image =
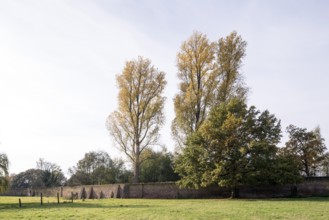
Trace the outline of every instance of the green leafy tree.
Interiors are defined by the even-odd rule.
[[[10,184],[12,189],[16,189],[35,188],[41,188],[45,186],[43,179],[44,175],[44,174],[43,170],[37,169],[29,169],[25,171],[13,176]]]
[[[9,183],[8,178],[8,174],[9,162],[8,158],[6,154],[0,154],[0,192],[1,192],[5,191],[8,187]]]
[[[140,180],[142,182],[160,182],[177,181],[178,179],[178,175],[174,172],[173,165],[173,155],[164,148],[161,152],[156,152],[150,149],[145,150],[142,154],[142,157],[146,159],[144,161],[141,165]]]
[[[177,56],[178,78],[180,79],[179,92],[174,99],[175,117],[172,123],[172,133],[179,147],[182,149],[186,143],[186,138],[198,130],[207,117],[210,109],[219,104],[237,97],[244,100],[246,99],[248,89],[244,85],[242,76],[240,72],[241,63],[245,53],[246,43],[235,31],[225,38],[221,38],[218,42],[213,43],[208,40],[207,36],[196,31],[192,36],[183,43],[180,51]]]
[[[277,153],[276,158],[271,169],[270,168],[269,176],[270,174],[275,181],[275,182],[281,185],[288,184],[295,184],[299,183],[303,180],[301,175],[300,174],[300,165],[298,157],[296,155],[292,154],[284,148],[279,148]]]
[[[268,111],[260,112],[254,107],[247,108],[246,104],[242,101],[238,99],[233,99],[226,104],[222,104],[212,110],[209,117],[198,131],[189,138],[187,146],[175,161],[175,169],[181,177],[179,184],[182,186],[195,188],[204,187],[215,184],[232,188],[232,197],[238,196],[236,191],[240,185],[249,184],[280,184],[282,181],[277,173],[272,173],[276,164],[280,161],[277,157],[278,149],[276,146],[280,140],[281,134],[281,129],[280,122],[272,115]],[[284,160],[280,163],[284,166]]]
[[[57,164],[45,161],[44,159],[40,158],[37,162],[37,169],[42,170],[43,172],[42,176],[42,180],[44,187],[52,187],[61,186],[65,184],[66,180],[66,178],[61,169]]]
[[[165,77],[165,73],[160,71],[152,65],[150,60],[140,57],[136,60],[128,61],[125,66],[123,72],[117,76],[117,81],[119,88],[119,98],[118,96],[119,106],[118,111],[113,112],[108,118],[107,123],[108,130],[113,137],[120,149],[125,153],[132,163],[134,176],[133,181],[135,182],[139,182],[140,165],[142,162],[140,155],[146,149],[158,144],[159,130],[164,122],[163,106],[164,106],[165,99],[162,95],[166,82]]]
[[[318,127],[311,131],[309,131],[305,128],[300,128],[290,124],[287,128],[287,131],[289,135],[289,139],[285,146],[286,150],[293,154],[297,156],[301,165],[301,171],[303,175],[310,176],[315,176],[319,170],[321,166],[321,164],[325,157],[325,153],[326,147],[324,140],[321,135],[320,128]]]
[[[112,160],[107,152],[101,151],[92,151],[85,154],[83,159],[79,160],[76,166],[69,169],[71,176],[67,183],[69,185],[86,185],[120,183],[124,182],[128,182],[131,173],[125,169],[124,164],[122,160]]]
[[[29,169],[16,175],[14,175],[11,179],[11,188],[20,188],[18,189],[27,188],[39,188],[48,187],[46,188],[53,187],[62,186],[66,183],[66,179],[60,167],[57,165],[53,163],[45,161],[45,160],[40,158],[37,162],[37,168],[35,169]]]

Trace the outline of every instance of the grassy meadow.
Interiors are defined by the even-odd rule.
[[[40,198],[32,197],[0,197],[0,219],[54,219],[58,220],[75,219],[153,219],[296,219],[300,220],[305,219],[329,219],[329,198],[282,199],[258,200],[254,200],[240,199],[236,200],[226,199],[216,199],[194,200],[195,199],[181,200],[147,199],[121,199],[83,200],[75,200],[73,204],[69,201],[62,200],[57,205],[57,198],[52,198],[44,197],[44,204],[40,206]],[[20,209],[17,201],[21,198],[22,206]]]

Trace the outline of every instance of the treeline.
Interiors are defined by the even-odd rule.
[[[113,159],[105,152],[89,152],[69,170],[70,178],[66,181],[60,168],[56,164],[44,163],[35,169],[31,169],[10,178],[12,187],[27,187],[42,186],[46,187],[65,184],[70,185],[118,183],[125,182],[140,182],[177,181],[181,186],[195,188],[216,185],[230,187],[232,191],[232,197],[237,196],[240,185],[274,185],[300,182],[303,176],[329,175],[329,155],[319,127],[311,131],[292,125],[285,128],[290,138],[283,146],[279,146],[282,135],[281,121],[267,110],[261,111],[254,106],[248,106],[247,101],[249,88],[245,85],[241,71],[242,62],[246,54],[247,42],[235,32],[211,42],[204,33],[195,32],[183,42],[177,54],[177,63],[179,88],[174,100],[175,117],[172,122],[172,132],[176,145],[175,155],[166,151],[156,152],[151,149],[159,144],[159,132],[165,121],[164,106],[166,99],[163,94],[166,84],[165,73],[153,66],[150,60],[142,57],[126,62],[121,74],[116,75],[119,90],[118,99],[118,109],[109,115],[106,122],[107,128],[119,149],[124,152],[131,165],[129,171],[121,159]]]
[[[127,183],[132,181],[133,176],[132,171],[127,169],[123,160],[119,159],[112,159],[105,151],[92,151],[85,154],[83,158],[77,162],[76,166],[69,168],[68,173],[71,176],[66,180],[64,173],[60,167],[56,164],[40,159],[37,162],[36,168],[29,169],[23,172],[10,176],[10,187],[14,189],[36,188],[65,186],[88,185],[95,185],[119,183]],[[173,164],[173,154],[164,149],[162,151],[158,152],[150,150],[146,150],[142,155],[144,162],[141,167],[140,178],[142,182],[157,182],[178,181],[178,175],[174,173]]]

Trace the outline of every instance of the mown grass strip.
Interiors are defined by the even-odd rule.
[[[60,200],[59,205],[56,197],[44,197],[44,202],[41,207],[39,197],[0,197],[0,218],[3,219],[328,219],[329,213],[329,198],[282,199],[256,200],[244,199],[232,200],[228,199],[180,200],[146,199],[121,199],[81,200],[75,200],[73,204],[69,201]],[[21,198],[22,206],[20,209],[18,202],[18,198]]]

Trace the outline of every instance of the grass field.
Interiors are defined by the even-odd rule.
[[[45,197],[43,206],[40,205],[40,199],[33,197],[20,197],[22,202],[22,207],[19,208],[18,201],[19,197],[0,197],[0,219],[63,219],[135,219],[133,220],[142,219],[296,219],[300,220],[305,219],[329,219],[329,198],[286,199],[256,200],[236,200],[224,199],[190,200],[136,199],[117,199],[85,200],[86,201],[77,200],[72,203],[62,200],[58,205],[56,198],[49,198]]]

